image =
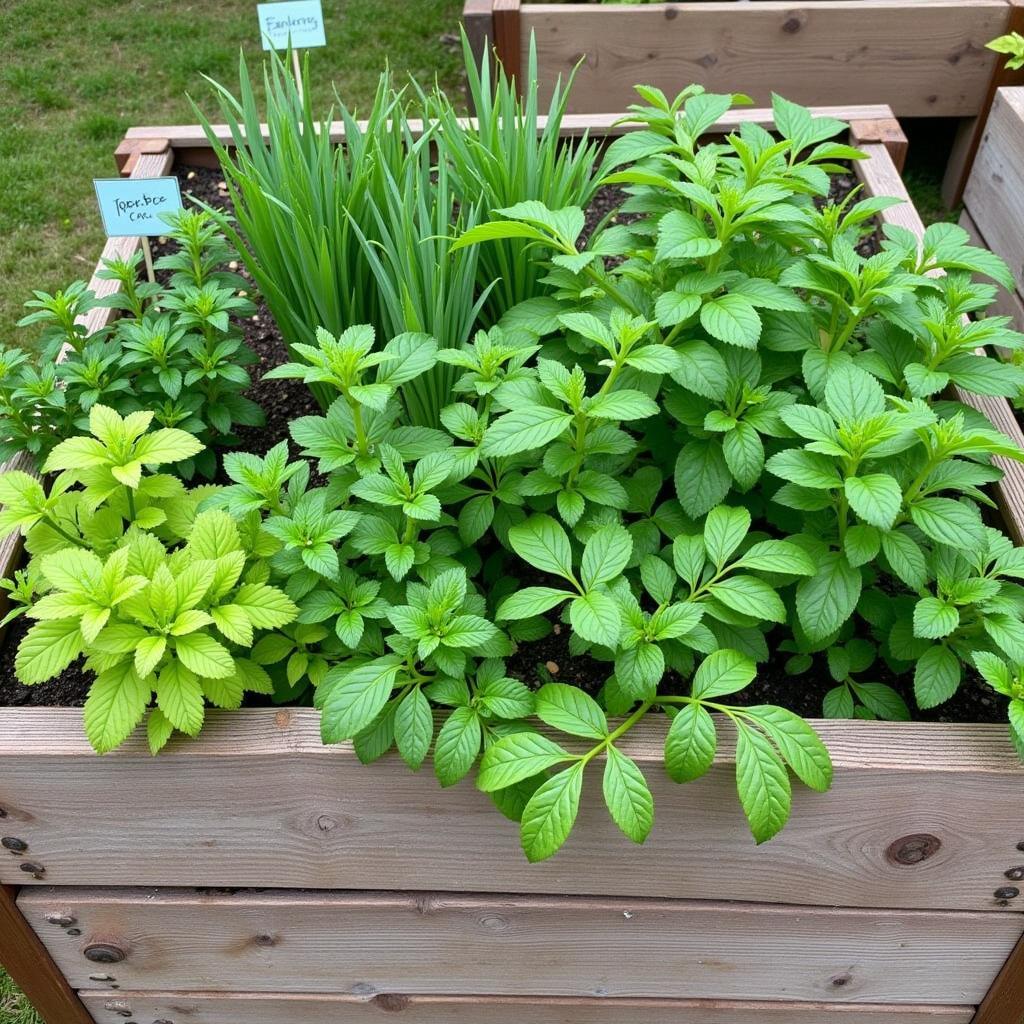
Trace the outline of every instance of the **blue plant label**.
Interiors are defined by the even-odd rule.
[[[159,236],[167,233],[169,227],[161,215],[175,212],[183,207],[178,179],[173,177],[131,179],[123,178],[93,180],[104,228],[108,237],[133,236]]]
[[[292,48],[301,49],[326,46],[321,0],[281,0],[277,2],[257,4],[260,33],[264,50],[288,48],[290,38]]]

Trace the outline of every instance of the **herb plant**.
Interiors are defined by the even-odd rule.
[[[0,531],[23,530],[31,559],[15,591],[34,624],[19,645],[15,666],[19,680],[30,686],[53,678],[80,656],[95,675],[85,706],[84,724],[90,742],[100,754],[118,746],[145,717],[150,747],[155,754],[176,730],[194,737],[202,729],[206,701],[223,708],[239,708],[245,692],[271,693],[271,677],[248,655],[257,631],[283,626],[295,618],[296,607],[279,589],[268,584],[266,557],[274,546],[261,534],[259,515],[237,519],[220,510],[196,512],[202,495],[187,491],[177,477],[151,470],[195,457],[202,445],[192,434],[171,427],[149,431],[153,413],[134,413],[124,418],[99,403],[90,409],[90,435],[67,439],[51,450],[43,469],[58,474],[47,496],[39,480],[18,470],[0,476]]]
[[[174,470],[188,480],[196,473],[212,478],[216,467],[215,448],[236,444],[235,427],[262,424],[262,409],[241,393],[252,385],[246,367],[257,361],[232,318],[251,315],[256,309],[244,294],[246,280],[225,268],[235,255],[206,213],[185,209],[168,217],[168,237],[178,244],[178,250],[158,260],[156,266],[171,273],[168,288],[140,279],[141,251],[126,259],[107,261],[99,276],[117,282],[118,291],[100,300],[80,281],[53,296],[40,292],[27,305],[35,310],[19,322],[23,326],[42,324],[42,369],[37,369],[20,350],[0,351],[0,456],[26,451],[41,462],[54,445],[87,429],[91,407],[101,402],[123,414],[150,409],[160,425],[185,429],[199,437],[204,447],[196,456],[175,464]],[[101,305],[122,311],[114,326],[86,337],[82,318]]]
[[[6,477],[0,527],[26,530],[33,562],[7,586],[18,612],[37,619],[17,660],[26,682],[48,677],[83,651],[98,677],[86,723],[98,747],[112,746],[134,726],[157,691],[152,745],[200,726],[203,700],[233,706],[245,688],[320,709],[324,742],[350,741],[366,763],[395,749],[414,771],[428,762],[443,787],[471,776],[518,827],[529,860],[551,857],[571,835],[586,781],[599,771],[604,804],[625,836],[642,843],[655,823],[645,772],[629,755],[631,732],[647,720],[663,724],[666,774],[680,784],[701,778],[713,765],[721,733],[734,737],[738,799],[758,843],[776,835],[790,814],[792,777],[820,792],[832,783],[830,756],[810,724],[790,709],[753,702],[746,690],[779,649],[795,682],[811,669],[831,674],[825,716],[906,719],[910,689],[919,708],[937,707],[979,680],[1007,698],[1011,733],[1024,756],[1024,557],[982,514],[1001,459],[1024,456],[978,412],[949,397],[949,386],[990,397],[1016,394],[1021,371],[982,353],[1024,342],[1003,317],[969,318],[987,307],[1008,269],[951,224],[932,225],[922,241],[889,225],[876,255],[857,251],[875,216],[895,200],[856,196],[828,203],[830,176],[862,154],[834,139],[846,126],[776,97],[774,135],[749,122],[719,141],[698,141],[738,100],[691,87],[673,99],[641,86],[635,129],[608,148],[602,181],[625,189],[623,207],[585,237],[581,205],[548,206],[537,196],[461,211],[454,238],[428,240],[452,264],[402,293],[400,237],[440,234],[461,169],[431,168],[428,149],[401,131],[403,112],[382,94],[374,117],[395,125],[409,149],[389,181],[422,205],[392,212],[374,241],[353,212],[346,247],[325,229],[343,189],[314,197],[315,168],[374,181],[395,169],[353,125],[352,153],[335,158],[304,103],[300,131],[293,83],[272,79],[276,151],[242,147],[231,173],[254,268],[279,227],[283,255],[261,271],[292,343],[290,360],[270,373],[315,388],[324,412],[291,423],[296,459],[284,440],[262,457],[234,451],[222,459],[229,485],[194,489],[144,467],[196,457],[199,442],[174,427],[147,434],[149,412],[121,418],[98,402],[89,410],[92,436],[63,441],[47,460],[59,474],[48,497],[31,477]],[[475,291],[433,285],[499,245],[494,266],[538,265],[527,292],[477,279]],[[521,664],[531,643],[556,633],[568,639],[564,675],[531,688]],[[295,231],[277,218],[294,180],[296,210],[316,211],[317,249],[289,249]],[[285,269],[325,272],[287,296],[276,283]],[[329,274],[322,255],[347,259],[358,251],[380,261],[357,272],[355,259]],[[313,316],[320,287],[351,305]],[[422,297],[462,296],[429,322]],[[376,280],[373,299],[335,286]],[[247,86],[236,115],[257,116]],[[365,300],[375,314],[351,317]]]

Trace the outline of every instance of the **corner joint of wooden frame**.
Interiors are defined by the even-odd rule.
[[[130,176],[140,156],[150,154],[160,154],[166,152],[171,146],[170,140],[163,138],[131,138],[126,136],[117,146],[114,155],[119,174],[124,177]]]
[[[898,171],[903,172],[908,148],[908,140],[898,120],[894,117],[850,121],[851,141],[853,145],[880,143],[886,147]]]

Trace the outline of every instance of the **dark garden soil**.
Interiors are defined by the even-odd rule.
[[[263,453],[288,435],[288,422],[300,416],[319,413],[319,409],[305,385],[292,381],[262,381],[263,373],[287,359],[285,344],[265,305],[258,301],[256,314],[241,322],[247,344],[258,354],[259,363],[250,368],[254,383],[247,395],[263,407],[267,418],[266,427],[240,429],[241,450]],[[572,657],[569,652],[569,629],[556,623],[551,634],[540,641],[524,644],[508,661],[509,673],[534,687],[552,679],[572,683],[595,694],[611,672],[611,666],[588,656]],[[78,662],[49,683],[27,688],[17,681],[14,671],[14,654],[30,623],[22,617],[11,624],[0,646],[0,706],[50,706],[79,707],[84,703],[91,677]],[[824,657],[818,657],[812,670],[800,676],[788,675],[784,667],[788,656],[780,653],[761,666],[756,681],[733,701],[740,704],[778,703],[806,717],[819,717],[824,695],[834,684],[827,674]],[[915,720],[957,722],[1005,722],[1005,708],[978,679],[969,680],[952,701],[935,710],[912,712]],[[230,207],[219,170],[184,167],[178,170],[183,192],[215,207]],[[588,237],[603,218],[626,198],[619,189],[604,188],[598,194],[587,213],[585,233]],[[879,681],[894,686],[913,709],[911,680],[894,676],[883,669],[866,675],[864,681]],[[853,174],[835,177],[832,198],[841,199],[857,184]],[[866,237],[859,248],[866,255],[878,250],[878,233]],[[669,676],[666,680],[666,692],[685,692],[683,680]],[[155,257],[170,251],[168,242],[158,240],[153,248]],[[777,650],[781,637],[768,636],[770,649]],[[619,222],[629,222],[627,214]]]

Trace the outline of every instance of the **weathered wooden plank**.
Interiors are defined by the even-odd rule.
[[[884,211],[881,216],[883,221],[901,226],[922,237],[925,229],[904,185],[883,145],[867,145],[861,147],[869,156],[868,160],[858,162],[854,167],[869,194],[894,196],[905,200],[902,204]],[[1016,544],[1024,544],[1024,464],[998,456],[993,460],[1004,473],[1003,478],[992,486],[1008,531]],[[1005,398],[976,395],[954,387],[956,397],[984,414],[994,426],[1008,437],[1019,447],[1024,449],[1024,433],[1013,409]]]
[[[990,111],[998,90],[1007,86],[1019,86],[1024,84],[1024,70],[1008,69],[1006,57],[1000,56],[995,62],[979,114],[961,122],[948,161],[942,185],[942,199],[950,209],[961,202],[977,153],[982,138],[986,130]],[[1002,33],[1024,32],[1024,0],[1007,0],[1007,21]]]
[[[1019,289],[1024,290],[1024,170],[1024,88],[1007,88],[997,93],[964,196],[967,211],[989,246],[1008,262]]]
[[[722,1000],[684,1000],[390,995],[368,997],[304,994],[100,992],[87,991],[80,994],[98,1024],[123,1024],[127,1016],[140,1021],[160,1020],[175,1024],[358,1024],[386,1019],[388,1014],[400,1013],[400,1024],[619,1024],[632,1019],[642,1024],[924,1024],[931,1019],[939,1024],[970,1024],[974,1007],[927,1005],[859,1005],[851,1004],[742,1002]]]
[[[129,127],[120,148],[127,154],[134,143],[152,139],[168,140],[174,150],[209,148],[209,142],[201,125],[160,125]],[[637,124],[615,124],[626,114],[620,113],[599,112],[566,114],[562,122],[562,135],[569,139],[586,133],[596,136],[612,137],[644,127]],[[810,109],[817,116],[831,116],[843,121],[864,120],[883,120],[893,117],[889,105],[875,103],[830,105],[829,106],[811,105]],[[729,112],[708,131],[714,133],[730,130],[746,120],[768,128],[775,124],[771,108],[738,108]],[[212,124],[212,129],[218,141],[228,145],[232,140],[228,125]],[[331,140],[336,143],[344,142],[345,133],[343,122],[334,121],[329,128]],[[415,137],[422,133],[424,123],[416,118],[408,121],[410,133]],[[542,130],[547,122],[546,114],[538,117],[538,130]],[[262,136],[267,137],[267,127],[264,123]]]
[[[979,1007],[972,1024],[1019,1024],[1024,1017],[1024,938],[1022,938],[1013,951]]]
[[[1018,330],[1024,330],[1024,304],[1019,293],[1015,290],[1011,292],[999,285],[997,289],[996,297],[990,312],[1012,318],[1014,328]],[[987,248],[991,248],[981,233],[968,211],[964,209],[961,213],[958,224],[967,231],[972,244]]]
[[[481,64],[494,45],[493,12],[493,0],[464,0],[462,16],[464,28],[477,64]]]
[[[536,33],[542,101],[550,95],[556,79],[584,58],[569,105],[574,112],[621,109],[632,101],[634,84],[658,85],[671,95],[692,81],[718,92],[743,91],[765,104],[774,90],[797,102],[878,102],[891,104],[898,116],[968,116],[981,111],[996,58],[983,45],[1004,30],[1007,20],[1006,0],[812,0],[796,7],[782,0],[744,5],[732,3],[660,4],[633,6],[578,4],[525,4],[520,16],[523,45]]]
[[[1024,930],[1024,918],[1016,914],[856,910],[695,901],[550,896],[536,897],[424,893],[200,892],[189,890],[35,888],[24,890],[17,904],[74,988],[89,987],[100,956],[120,987],[136,990],[327,992],[366,996],[389,993],[806,1000],[878,1003],[980,1002]],[[54,914],[74,916],[80,939],[46,922]]]
[[[492,16],[496,56],[508,75],[515,79],[518,89],[522,93],[523,66],[522,59],[522,44],[520,10],[520,0],[493,0]],[[526,46],[530,46],[528,36]]]
[[[0,885],[0,963],[33,1004],[46,1024],[90,1024],[93,1018],[60,973],[38,936],[17,908],[15,899],[17,892],[14,886]]]
[[[45,869],[41,881],[21,873],[16,858],[0,858],[0,880],[69,885],[170,885],[457,890],[737,899],[846,906],[1014,910],[994,895],[1021,858],[1015,845],[1024,839],[1024,773],[1003,726],[817,722],[836,765],[836,783],[827,795],[796,787],[793,818],[781,836],[759,848],[753,844],[736,800],[731,736],[725,726],[718,763],[704,780],[680,788],[668,780],[662,768],[663,725],[652,720],[631,731],[624,748],[648,773],[658,812],[654,834],[642,848],[627,843],[608,819],[591,780],[575,831],[565,849],[547,863],[528,866],[518,846],[517,832],[469,782],[441,791],[428,771],[413,775],[396,758],[362,767],[348,745],[322,746],[316,711],[296,709],[211,712],[200,740],[178,742],[154,760],[141,737],[99,759],[82,735],[80,711],[66,709],[0,709],[0,804],[8,813],[3,833],[26,841],[30,858]]]

